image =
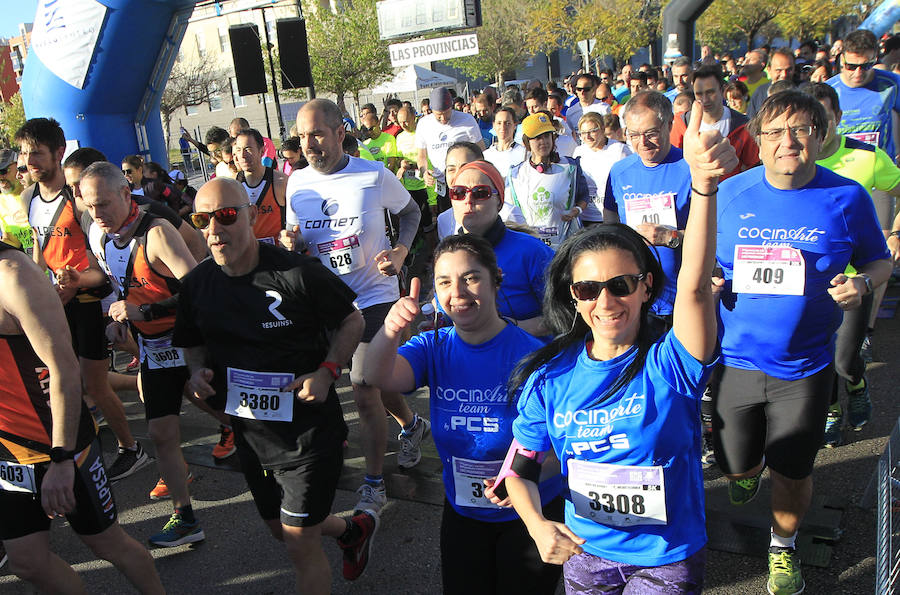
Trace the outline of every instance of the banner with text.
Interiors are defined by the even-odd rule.
[[[444,37],[390,45],[389,48],[392,66],[396,67],[478,54],[479,50],[477,36],[474,32],[469,34]]]

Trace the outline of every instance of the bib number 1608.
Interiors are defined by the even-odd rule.
[[[280,397],[276,394],[270,395],[264,394],[248,393],[242,391],[240,394],[241,398],[240,405],[250,409],[263,411],[268,410],[275,410],[279,409],[280,403]]]

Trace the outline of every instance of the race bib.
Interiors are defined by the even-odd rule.
[[[446,196],[447,186],[445,182],[440,180],[435,180],[435,190],[438,195],[442,196]]]
[[[34,471],[34,465],[26,465],[3,461],[0,461],[0,490],[10,492],[35,493],[36,489]]]
[[[608,464],[568,459],[569,486],[576,515],[601,524],[623,527],[638,525],[667,525],[663,468],[659,466],[646,467]]]
[[[182,349],[171,345],[172,335],[167,335],[162,337],[151,339],[139,337],[140,357],[140,361],[146,361],[149,369],[173,368],[186,366]]]
[[[537,231],[541,240],[548,246],[554,246],[559,241],[559,229],[555,226],[546,226],[544,227],[538,227]]]
[[[418,170],[414,169],[405,169],[404,172],[403,177],[408,180],[416,179],[417,177]]]
[[[365,263],[358,235],[353,235],[317,245],[319,256],[323,264],[338,275],[344,275],[360,268]]]
[[[492,478],[497,476],[504,461],[478,461],[452,457],[452,463],[455,493],[455,505],[466,507],[494,509],[498,510],[502,508],[491,502],[484,494],[485,486],[483,480],[487,478]]]
[[[803,295],[805,287],[805,262],[800,250],[786,246],[735,245],[734,257],[733,292],[738,293],[781,295]]]
[[[290,422],[293,418],[294,391],[282,391],[281,388],[291,383],[295,378],[293,374],[287,373],[256,372],[228,367],[227,372],[227,400],[225,412],[245,419]]]
[[[272,245],[276,245],[275,238],[270,236],[269,237],[259,238],[258,237],[258,241],[268,244]]]
[[[661,194],[625,199],[626,217],[626,223],[630,226],[634,227],[642,223],[649,223],[657,225],[666,226],[677,229],[677,222],[675,206],[676,193],[663,193]]]
[[[878,148],[878,143],[880,136],[878,131],[869,131],[865,132],[850,133],[843,135],[849,138],[852,138],[858,141],[869,144]]]

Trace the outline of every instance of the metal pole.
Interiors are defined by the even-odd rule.
[[[271,132],[271,128],[269,120],[269,117],[265,95],[263,92],[259,97],[263,105],[267,131],[267,136],[271,139],[272,135]]]
[[[277,84],[275,76],[274,65],[269,38],[268,29],[265,18],[265,10],[263,6],[259,9],[263,17],[263,26],[266,46],[269,62],[273,95],[274,99],[279,130],[279,137],[282,142],[285,138],[285,130],[280,107]],[[268,136],[271,138],[271,131]],[[268,114],[267,117],[267,125],[268,123]]]

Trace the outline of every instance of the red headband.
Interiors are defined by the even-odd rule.
[[[456,179],[461,172],[470,169],[475,169],[489,177],[499,195],[501,205],[504,201],[504,197],[505,183],[503,177],[494,165],[486,161],[480,160],[467,163],[458,169],[456,173]]]

